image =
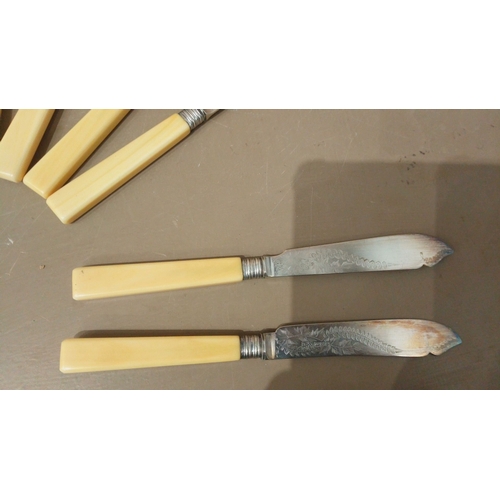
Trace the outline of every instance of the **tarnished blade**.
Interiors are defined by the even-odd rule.
[[[416,234],[395,235],[301,248],[288,250],[279,255],[265,257],[266,275],[272,277],[324,274],[415,269],[425,266],[433,266],[447,256],[453,253],[453,250],[441,241],[431,236]]]
[[[316,357],[343,355],[362,355],[412,357],[421,357],[430,354],[438,355],[462,343],[459,336],[448,327],[431,321],[407,319],[403,320],[380,320],[326,323],[284,326],[269,335],[275,337],[274,359]]]
[[[61,345],[60,368],[63,373],[72,373],[208,363],[235,361],[239,359],[260,358],[266,360],[350,355],[379,356],[421,357],[430,353],[438,355],[461,343],[461,339],[450,329],[440,324],[429,321],[404,319],[400,320],[381,320],[304,324],[279,327],[275,332],[270,333],[235,335],[203,335],[134,337],[84,338],[66,339]]]

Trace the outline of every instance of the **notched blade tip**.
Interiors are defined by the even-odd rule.
[[[424,258],[424,265],[429,267],[433,267],[446,257],[454,253],[453,249],[443,242],[439,240],[435,240],[436,244],[433,255],[429,257]]]
[[[439,355],[461,344],[462,344],[462,340],[458,334],[452,330],[448,328],[448,338],[444,345],[442,344],[433,349],[430,350],[430,353],[434,355]]]

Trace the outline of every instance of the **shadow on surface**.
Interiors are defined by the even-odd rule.
[[[446,358],[424,359],[419,363],[406,364],[395,384],[395,388],[431,389],[452,388],[461,389],[500,389],[500,184],[500,167],[491,165],[443,165],[438,168],[436,181],[437,189],[436,224],[437,231],[456,250],[449,266],[438,267],[434,287],[435,300],[434,313],[435,320],[451,326],[462,338],[463,344]]]
[[[349,357],[291,360],[289,370],[278,375],[270,384],[269,389],[325,389],[496,388],[500,386],[497,338],[500,271],[498,258],[499,238],[498,226],[500,181],[499,168],[494,166],[418,165],[417,160],[407,163],[385,164],[346,164],[311,162],[300,167],[294,183],[295,207],[295,247],[314,245],[394,234],[419,233],[435,236],[451,246],[456,252],[434,267],[408,271],[381,272],[293,278],[293,318],[295,323],[402,318],[434,320],[452,328],[463,338],[463,344],[440,356],[428,356],[424,358]]]
[[[13,110],[6,109],[2,109],[1,111],[0,120],[0,140],[2,139],[6,131],[12,120],[14,114]]]

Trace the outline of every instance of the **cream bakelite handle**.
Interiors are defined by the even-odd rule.
[[[47,198],[47,204],[62,222],[68,224],[73,222],[116,190],[189,135],[190,129],[185,120],[178,114],[174,114],[101,162],[73,180]]]
[[[236,361],[240,359],[240,337],[236,335],[219,335],[213,336],[146,337],[104,338],[77,338],[64,340],[61,345],[60,362],[60,371],[64,373],[94,372],[99,371],[196,364]]]
[[[45,199],[65,184],[68,180],[120,122],[130,110],[95,109],[88,112],[68,133],[33,166],[23,179],[23,183]]]
[[[0,142],[0,178],[8,180],[12,182],[21,182],[33,158],[55,110],[43,109],[20,109],[17,112]]]
[[[78,300],[83,300],[123,296],[214,285],[236,283],[243,280],[241,257],[229,257],[221,258],[181,261],[160,262],[81,267],[73,270],[72,278],[73,286],[73,299]]]

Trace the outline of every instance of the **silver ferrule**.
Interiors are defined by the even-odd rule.
[[[275,348],[276,336],[274,332],[273,333],[246,335],[240,336],[240,359],[259,358],[266,360],[271,360],[275,359]]]
[[[185,109],[178,113],[186,122],[192,131],[201,124],[207,119],[207,115],[203,109]]]
[[[256,358],[261,358],[263,350],[262,343],[262,339],[261,335],[242,335],[240,338],[240,353],[241,359]]]
[[[242,264],[243,278],[244,280],[258,278],[264,278],[268,276],[268,257],[249,257],[247,258],[242,258]]]

